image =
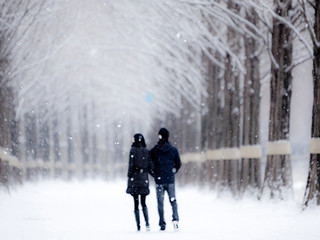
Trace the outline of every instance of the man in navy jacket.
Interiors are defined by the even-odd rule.
[[[157,144],[151,149],[150,154],[153,164],[153,174],[155,179],[158,208],[159,218],[159,222],[160,230],[165,230],[166,224],[164,217],[164,195],[165,191],[167,191],[172,208],[172,219],[175,231],[178,229],[178,224],[179,220],[177,203],[175,193],[175,175],[181,167],[181,162],[179,154],[177,149],[170,144],[169,139],[169,131],[165,128],[161,128],[159,132],[159,140]]]

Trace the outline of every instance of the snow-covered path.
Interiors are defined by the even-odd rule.
[[[123,239],[138,240],[148,239],[203,240],[207,239],[232,240],[248,240],[252,239],[263,240],[280,240],[284,239],[297,240],[305,239],[312,240],[320,240],[320,209],[314,209],[301,212],[300,205],[293,201],[280,203],[260,202],[253,200],[247,200],[237,201],[229,199],[218,199],[211,193],[205,190],[185,189],[177,187],[177,196],[180,218],[180,232],[174,232],[170,221],[171,209],[166,196],[165,208],[167,227],[166,232],[160,232],[157,225],[158,219],[154,189],[151,185],[151,193],[147,199],[150,217],[151,232],[145,232],[143,227],[141,232],[136,232],[135,222],[133,212],[133,199],[125,193],[126,184],[124,181],[108,182],[98,180],[96,181],[72,182],[55,181],[36,183],[28,183],[23,186],[11,191],[10,195],[0,190],[0,239],[5,240],[77,240]]]

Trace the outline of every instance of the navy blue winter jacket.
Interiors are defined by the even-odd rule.
[[[177,173],[181,166],[181,162],[179,154],[177,149],[170,144],[170,142],[168,142],[163,145],[158,144],[154,146],[155,147],[150,150],[151,161],[152,160],[153,173],[155,180],[156,184],[171,184],[175,183],[175,179],[174,175]]]

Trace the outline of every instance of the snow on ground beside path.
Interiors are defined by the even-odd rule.
[[[125,193],[126,184],[124,181],[108,182],[99,180],[95,181],[73,182],[54,181],[35,183],[28,183],[23,186],[11,191],[10,195],[0,190],[0,235],[2,240],[81,240],[120,239],[141,240],[166,239],[185,240],[190,239],[248,240],[252,239],[259,240],[280,240],[284,239],[297,240],[305,239],[312,240],[320,240],[319,222],[320,218],[320,209],[311,209],[301,213],[301,205],[295,201],[278,203],[247,200],[236,201],[231,199],[218,199],[209,191],[192,188],[187,189],[176,187],[180,218],[180,232],[174,232],[171,223],[171,211],[169,202],[166,195],[165,209],[167,228],[165,232],[159,232],[154,186],[150,187],[151,193],[147,198],[151,228],[151,232],[145,232],[144,227],[140,233],[136,231],[133,209],[133,201],[131,196]]]

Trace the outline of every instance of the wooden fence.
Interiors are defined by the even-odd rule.
[[[47,161],[39,160],[31,160],[19,159],[11,154],[3,148],[0,148],[0,181],[4,184],[9,184],[13,182],[22,182],[25,180],[32,180],[40,177],[53,178],[61,177],[67,179],[75,176],[80,178],[88,176],[93,176],[112,177],[117,172],[125,173],[127,166],[124,160],[117,163],[113,162],[100,161],[96,162],[91,161],[84,164],[80,162],[67,162],[67,160],[56,161],[52,160]],[[181,155],[182,164],[182,168],[179,174],[179,181],[184,184],[195,182],[200,183],[206,180],[206,173],[208,170],[206,165],[209,161],[230,160],[240,160],[245,158],[256,159],[261,159],[263,155],[278,154],[291,154],[291,147],[289,142],[280,141],[280,142],[267,143],[264,149],[261,145],[249,146],[244,146],[237,148],[224,148],[195,153],[185,153]],[[312,152],[314,147],[311,143],[310,150]]]
[[[115,162],[107,164],[101,161],[97,162],[90,161],[83,164],[80,160],[75,162],[68,162],[62,158],[61,161],[55,161],[51,159],[48,162],[40,159],[34,160],[19,159],[11,154],[3,148],[0,148],[0,182],[4,185],[9,185],[13,183],[21,183],[26,180],[35,180],[41,178],[46,178],[50,179],[57,178],[69,179],[73,177],[81,178],[88,177],[113,177],[118,171],[123,172],[126,167],[122,162],[116,163]]]

